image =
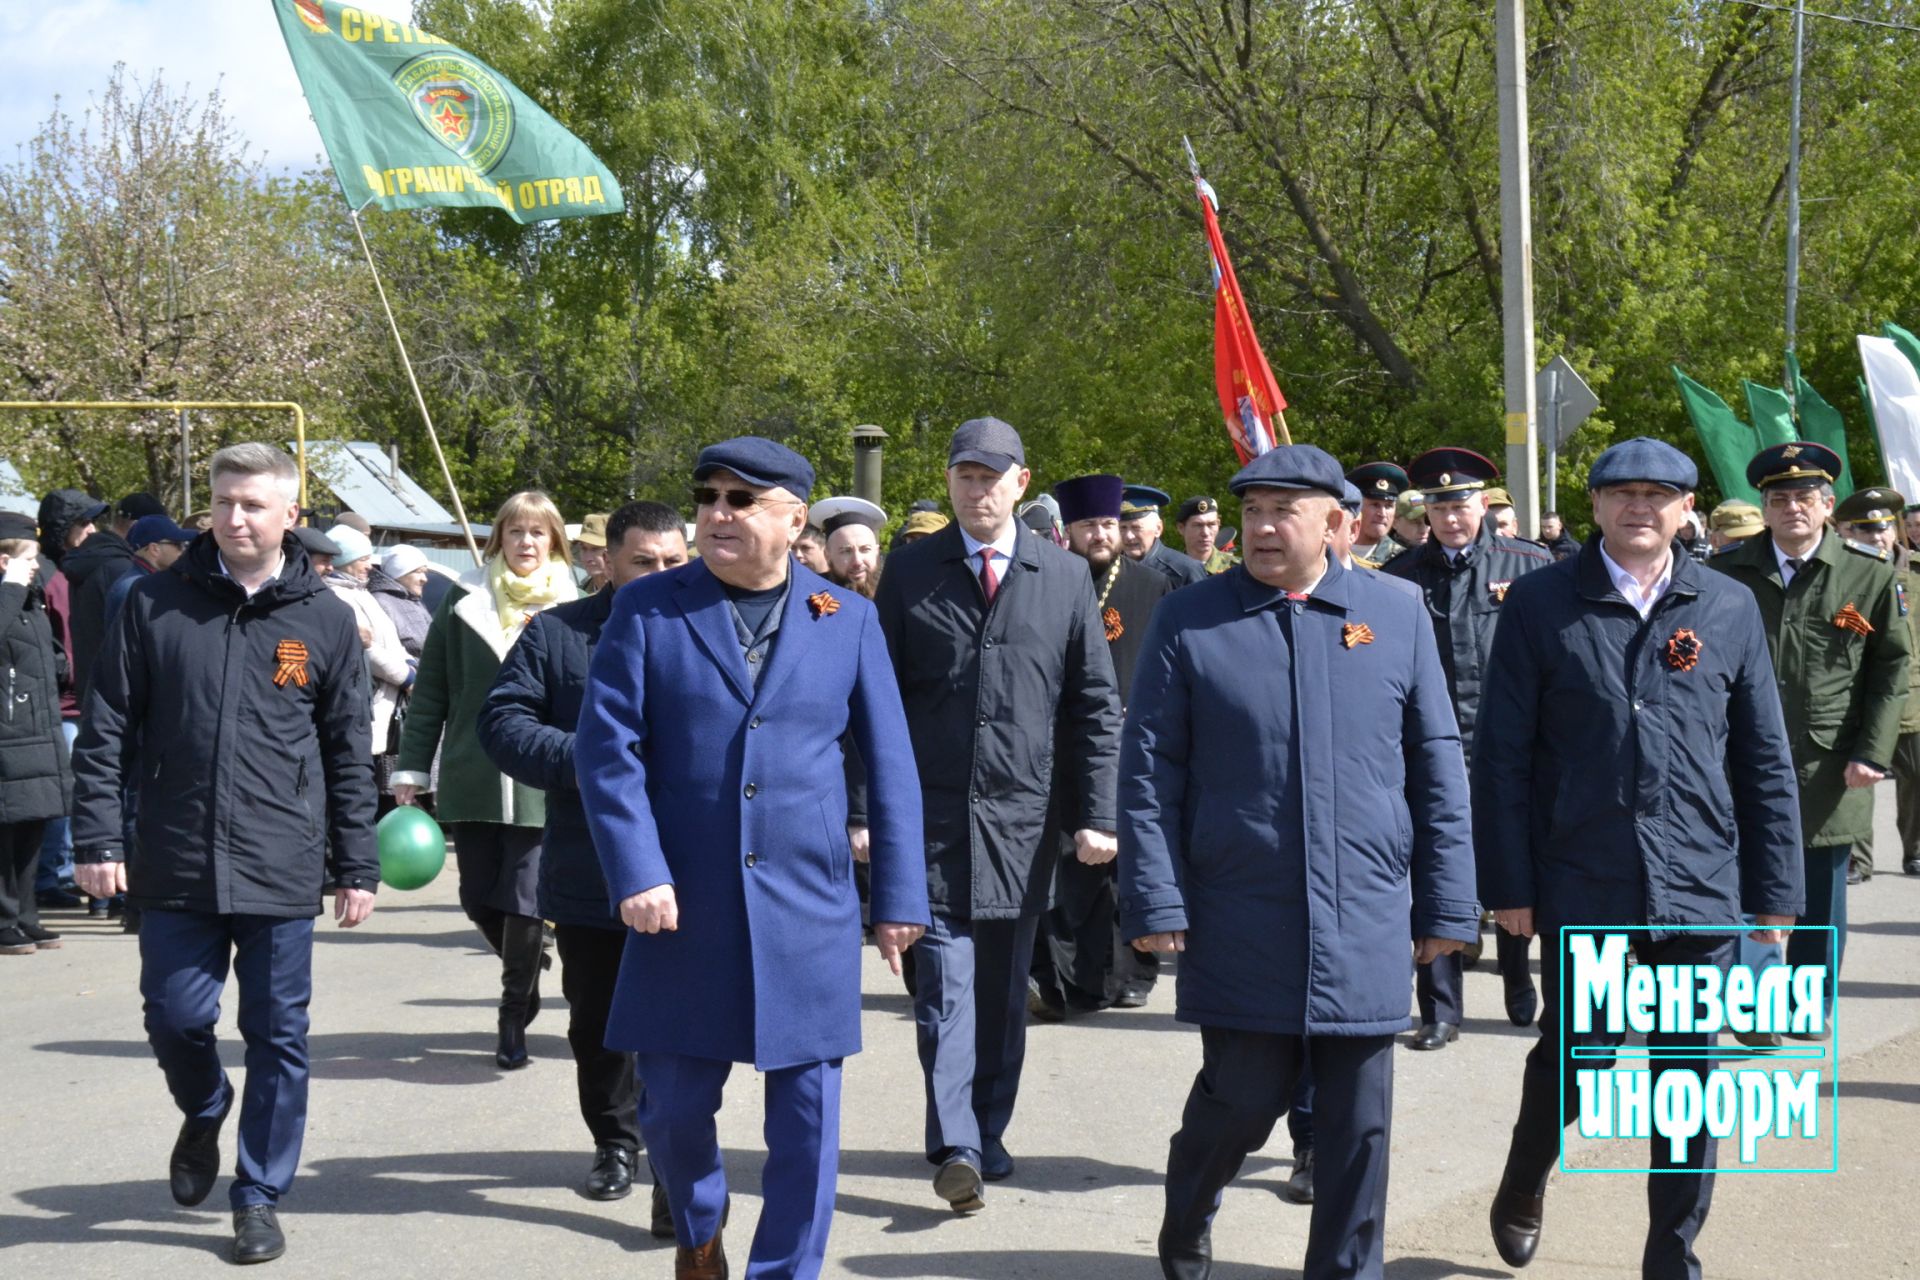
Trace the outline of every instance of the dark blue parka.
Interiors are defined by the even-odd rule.
[[[510,651],[481,707],[478,722],[479,741],[493,763],[514,780],[547,791],[538,898],[543,917],[557,924],[623,929],[612,905],[581,802],[575,770],[574,739],[585,694],[591,653],[612,610],[614,593],[610,588],[535,615]]]
[[[1197,1024],[1294,1035],[1388,1035],[1408,1026],[1413,964],[1408,914],[1415,934],[1471,941],[1477,932],[1465,765],[1432,627],[1417,594],[1368,570],[1346,570],[1334,562],[1306,601],[1296,603],[1238,568],[1170,594],[1155,610],[1135,674],[1121,752],[1119,852],[1122,926],[1127,939],[1185,929],[1187,946],[1179,964],[1177,1018]]]
[[[1489,909],[1534,908],[1537,929],[1571,925],[1702,925],[1736,923],[1742,913],[1799,915],[1805,909],[1796,781],[1760,611],[1746,587],[1696,563],[1676,544],[1670,587],[1644,621],[1614,586],[1594,536],[1576,556],[1516,581],[1507,595],[1487,672],[1472,772],[1480,894]]]

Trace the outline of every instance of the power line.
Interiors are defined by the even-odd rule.
[[[1809,9],[1803,11],[1808,18],[1818,18],[1845,23],[1920,34],[1920,26],[1884,20],[1822,12]],[[1740,4],[1747,7],[1789,14],[1796,12],[1792,6],[1765,3],[1760,0],[1722,0],[1726,3]]]

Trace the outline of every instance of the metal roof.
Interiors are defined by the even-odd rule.
[[[307,458],[310,475],[324,485],[348,509],[366,518],[374,527],[420,528],[424,526],[449,525],[457,532],[454,516],[404,471],[394,469],[385,447],[369,442],[311,441],[307,442]],[[297,448],[289,441],[289,450]]]
[[[0,510],[22,513],[37,518],[40,499],[28,491],[18,470],[10,461],[0,460]]]

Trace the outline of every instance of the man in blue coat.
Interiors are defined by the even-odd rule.
[[[1234,477],[1246,538],[1242,565],[1167,597],[1156,610],[1135,672],[1120,764],[1120,885],[1123,932],[1142,950],[1180,953],[1176,1018],[1202,1027],[1203,1062],[1171,1146],[1159,1256],[1168,1280],[1201,1280],[1209,1274],[1211,1218],[1247,1154],[1263,1145],[1309,1063],[1315,1080],[1316,1188],[1304,1270],[1309,1280],[1382,1274],[1394,1035],[1407,1027],[1414,962],[1460,949],[1477,932],[1465,768],[1436,643],[1418,596],[1368,571],[1347,571],[1329,551],[1344,526],[1341,468],[1314,446],[1283,446],[1265,453]]]
[[[633,502],[612,513],[603,527],[606,584],[592,595],[536,614],[506,657],[478,717],[478,737],[492,761],[516,781],[545,789],[547,798],[537,899],[543,919],[552,921],[569,1011],[568,1039],[575,1061],[579,1108],[595,1143],[595,1158],[583,1190],[591,1199],[612,1200],[629,1195],[640,1148],[633,1055],[605,1047],[606,1033],[627,930],[612,906],[579,796],[574,746],[591,656],[612,609],[615,590],[638,578],[684,565],[689,554],[680,513],[658,502]],[[653,1234],[664,1237],[673,1233],[664,1190],[655,1180]]]
[[[1559,992],[1563,926],[1613,924],[1646,928],[1632,935],[1641,965],[1728,965],[1745,913],[1772,939],[1804,909],[1796,780],[1760,610],[1750,591],[1697,563],[1674,540],[1693,504],[1695,465],[1670,445],[1640,437],[1611,447],[1595,461],[1589,481],[1598,533],[1579,554],[1514,582],[1498,624],[1483,693],[1471,774],[1480,895],[1503,931],[1522,938],[1541,935],[1543,988]],[[1509,1266],[1526,1266],[1540,1241],[1546,1179],[1560,1152],[1563,1123],[1580,1115],[1571,1050],[1617,1046],[1623,1034],[1565,1030],[1558,1000],[1548,999],[1528,1062],[1503,1180],[1490,1214],[1496,1247]],[[1699,1277],[1692,1246],[1711,1200],[1715,1142],[1704,1134],[1676,1162],[1664,1137],[1653,1140],[1644,1277]],[[1714,1035],[1651,1034],[1652,1051],[1668,1050],[1655,1071],[1712,1069]],[[1582,1055],[1577,1067],[1606,1070],[1612,1058]]]
[[[622,588],[595,650],[575,747],[582,801],[607,884],[629,933],[607,1033],[608,1046],[638,1053],[641,1131],[675,1218],[677,1280],[719,1280],[729,1274],[721,1236],[727,1189],[714,1121],[733,1062],[751,1063],[766,1076],[766,1160],[763,1205],[746,1277],[817,1277],[822,1266],[836,1189],[841,1059],[859,1050],[861,913],[853,882],[842,738],[850,732],[867,768],[871,916],[879,950],[892,966],[928,923],[921,804],[911,742],[877,617],[871,604],[795,563],[790,550],[806,525],[813,468],[790,448],[744,436],[703,449],[694,471],[697,561]]]

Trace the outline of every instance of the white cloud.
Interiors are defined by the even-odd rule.
[[[77,119],[108,81],[115,62],[125,62],[132,76],[144,83],[160,72],[172,91],[190,89],[197,100],[218,86],[228,111],[255,150],[276,170],[299,172],[324,164],[324,154],[268,0],[23,0],[0,0],[0,162],[10,163],[54,110],[56,94],[64,111]],[[402,0],[375,1],[366,7],[404,14],[408,7]]]

